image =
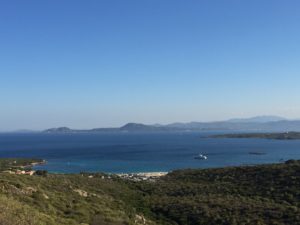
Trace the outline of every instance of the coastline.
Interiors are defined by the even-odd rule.
[[[155,180],[166,175],[172,171],[167,172],[163,171],[153,172],[154,171],[150,171],[148,172],[133,172],[125,173],[127,172],[121,173],[104,173],[110,176],[116,176],[123,179],[131,180],[135,181],[150,180]],[[47,162],[44,158],[41,162],[34,162],[29,165],[23,166],[25,168],[30,168],[34,171],[36,171],[35,166],[42,166],[47,164]],[[101,170],[97,172],[86,172],[92,174],[103,173]],[[51,174],[69,174],[67,173],[57,173],[49,171],[47,171]]]
[[[40,165],[44,165],[48,163],[47,162],[44,158],[42,161],[38,162],[33,162],[29,165],[26,166],[31,167],[32,167]]]
[[[255,163],[245,163],[229,165],[220,166],[206,167],[190,167],[178,168],[174,168],[170,170],[152,170],[132,171],[116,172],[97,170],[90,171],[88,170],[81,170],[76,172],[66,170],[64,171],[57,171],[49,170],[47,167],[43,168],[48,162],[47,160],[42,160],[42,162],[34,162],[30,164],[21,166],[20,168],[29,169],[35,171],[39,170],[46,171],[50,174],[79,174],[83,173],[92,174],[105,174],[111,176],[116,176],[122,178],[136,177],[145,178],[152,178],[156,179],[167,175],[175,171],[179,170],[196,169],[206,170],[207,169],[220,169],[238,167],[250,167],[262,165],[278,164],[283,163],[287,161],[294,160],[300,160],[299,158],[289,158],[283,159],[283,158],[276,161],[271,162]],[[262,152],[253,152],[249,152],[246,154],[257,156],[263,156],[268,153]],[[34,168],[37,166],[39,168]]]

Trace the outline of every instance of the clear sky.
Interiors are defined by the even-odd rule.
[[[128,122],[159,123],[220,120],[229,118],[271,114],[300,119],[300,0],[235,0],[104,0],[35,0],[9,0],[0,2],[0,130],[31,129],[40,129],[59,126],[68,126],[72,128],[84,128],[118,126]]]

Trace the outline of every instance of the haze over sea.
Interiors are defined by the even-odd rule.
[[[41,133],[19,134],[14,133],[8,134],[0,134],[0,157],[12,157],[41,158],[47,160],[47,164],[42,166],[38,166],[34,169],[45,169],[51,172],[64,173],[75,173],[83,171],[96,172],[101,171],[115,173],[142,172],[150,172],[167,171],[185,168],[205,168],[268,163],[276,163],[283,160],[294,159],[300,159],[300,140],[292,140],[242,139],[228,139],[206,138],[218,132],[170,132],[140,133],[119,133],[89,133],[49,134]],[[193,158],[200,153],[204,154],[208,156],[208,160],[198,160]],[[266,154],[260,155],[249,154],[249,152],[260,152]]]

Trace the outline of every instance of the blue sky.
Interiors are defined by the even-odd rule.
[[[66,0],[22,1],[9,0],[0,2],[0,130],[29,129],[41,129],[58,126],[69,126],[75,128],[118,126],[128,122],[159,123],[166,123],[178,121],[206,121],[271,114],[300,119],[300,25],[300,1],[254,0],[250,1],[214,0],[189,1],[169,0],[113,0],[99,1]]]

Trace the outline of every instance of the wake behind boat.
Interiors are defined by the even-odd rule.
[[[208,158],[208,157],[202,154],[197,155],[199,156],[193,157],[196,159],[203,160],[207,160]]]

